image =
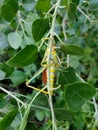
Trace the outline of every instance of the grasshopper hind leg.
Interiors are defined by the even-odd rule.
[[[43,90],[43,89],[40,89],[35,87],[29,84],[31,83],[28,81],[26,83],[26,86],[33,89],[43,93],[46,94],[48,94],[48,92]],[[46,87],[44,87],[45,90]]]
[[[44,94],[48,94],[48,92],[44,90],[42,90],[46,88],[40,89],[41,88],[37,88],[31,85],[32,81],[39,75],[46,69],[47,65],[45,65],[39,69],[34,75],[33,77],[26,82],[26,86],[35,90],[40,91],[38,92],[43,92]]]

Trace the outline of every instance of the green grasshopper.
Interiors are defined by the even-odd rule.
[[[42,67],[35,73],[33,77],[26,82],[26,86],[36,90],[40,92],[43,92],[45,94],[49,94],[49,92],[35,87],[31,85],[30,85],[35,78],[42,73],[43,73],[42,78],[42,79],[44,83],[44,85],[45,83],[47,87],[47,76],[48,78],[47,70],[48,62],[47,64],[48,59],[49,51],[49,48],[50,50],[49,45],[46,49],[43,60],[42,59],[41,65]],[[53,43],[50,56],[50,86],[51,94],[53,94],[53,90],[56,88],[54,88],[55,74],[56,68],[59,66],[60,62],[60,60],[58,56],[57,55],[56,51],[56,47]]]

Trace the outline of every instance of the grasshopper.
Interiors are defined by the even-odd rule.
[[[36,90],[44,93],[45,94],[49,94],[48,91],[43,90],[30,85],[35,78],[42,73],[42,78],[44,85],[45,83],[47,87],[47,76],[48,78],[47,69],[48,64],[47,61],[48,61],[49,49],[50,49],[48,45],[47,47],[44,55],[43,61],[42,59],[41,65],[42,67],[35,73],[33,77],[26,82],[26,86]],[[54,88],[55,74],[56,69],[59,65],[60,64],[60,60],[58,56],[57,55],[56,51],[56,47],[54,43],[52,46],[50,57],[50,88],[51,94],[53,94],[53,90],[57,88]]]

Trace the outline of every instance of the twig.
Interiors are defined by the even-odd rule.
[[[62,26],[64,37],[65,43],[67,41],[67,37],[65,27],[65,23],[66,19],[64,18],[63,17]],[[67,55],[66,61],[67,65],[68,68],[70,65],[70,60],[69,62],[70,56],[71,55]]]
[[[66,19],[64,18],[63,18],[62,22],[62,26],[64,37],[65,42],[67,39],[67,37],[65,29],[65,23]]]
[[[96,101],[94,97],[91,99],[93,99],[94,109],[95,109],[94,116],[95,120],[94,125],[94,127],[96,127],[98,120],[98,106]]]
[[[1,90],[9,95],[13,98],[18,102],[21,103],[26,109],[26,104],[20,100],[20,99],[15,96],[9,91],[0,86],[0,90]]]
[[[92,23],[92,21],[88,15],[81,10],[81,7],[80,9],[78,5],[77,7],[78,11],[85,16],[88,21]]]
[[[78,73],[76,73],[77,78],[79,78],[81,82],[85,83],[85,80],[80,77]]]
[[[19,110],[20,116],[21,121],[22,119],[22,115],[21,108],[19,102],[17,102]]]
[[[51,88],[50,81],[50,59],[52,47],[53,39],[54,35],[54,31],[56,19],[57,11],[60,4],[60,1],[62,0],[58,0],[56,4],[55,9],[53,14],[52,25],[50,33],[49,47],[50,47],[48,58],[47,65],[48,63],[47,72],[47,76],[48,74],[47,79],[47,85],[49,96],[49,103],[51,112],[52,120],[52,130],[57,130],[57,126],[55,118],[54,110],[53,107],[52,96],[50,92],[50,86]]]
[[[24,36],[26,39],[26,36],[24,28],[22,22],[25,22],[21,17],[20,11],[18,11],[18,14],[19,24],[22,30]]]
[[[43,38],[41,43],[38,48],[38,52],[39,51],[45,41],[48,37],[50,33],[50,30],[47,35],[46,34],[45,38]]]
[[[94,97],[92,98],[93,102],[87,101],[90,103],[94,105],[95,112],[94,115],[95,120],[98,120],[98,106]],[[85,82],[78,74],[77,72],[76,75],[84,84]]]
[[[20,125],[19,130],[24,130],[26,126],[27,122],[27,119],[29,115],[32,104],[37,97],[41,92],[40,91],[38,92],[37,93],[31,101],[26,109],[26,110],[23,117],[21,122]],[[42,89],[43,91],[46,87],[46,86]]]
[[[71,55],[67,54],[66,63],[68,68],[70,65],[70,56]]]
[[[56,4],[54,4],[48,11],[45,15],[46,18],[48,14],[55,8]]]
[[[98,116],[98,108],[95,98],[93,96],[92,100],[93,98],[94,109],[95,107],[95,114],[96,112]]]
[[[58,35],[54,32],[54,35],[57,37],[61,44],[63,44],[63,42]]]
[[[47,111],[49,111],[49,108],[43,107],[36,105],[30,105],[34,108],[41,109]]]
[[[40,90],[39,92],[37,92],[37,93],[31,101],[29,105],[28,104],[28,108],[30,105],[30,108],[32,104],[36,98],[41,92]],[[40,89],[42,90],[46,89],[46,85],[43,89]]]

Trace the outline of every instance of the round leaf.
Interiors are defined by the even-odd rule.
[[[61,44],[61,49],[64,54],[68,54],[77,55],[83,55],[84,53],[84,51],[82,47],[76,45],[70,44],[71,45],[67,44],[63,44],[62,46]]]
[[[5,79],[3,78],[7,75],[6,74],[4,71],[0,70],[0,80]]]
[[[97,19],[98,17],[98,0],[92,0],[94,1],[90,0],[89,3],[90,10],[96,17]]]
[[[35,13],[30,12],[27,16],[27,18],[25,20],[24,25],[25,31],[26,31],[28,35],[32,36],[32,24],[37,18],[38,20],[38,15]]]
[[[0,34],[0,50],[1,50],[5,49],[8,45],[8,42],[5,34],[1,33]]]
[[[11,78],[11,80],[15,86],[20,84],[24,82],[26,78],[25,73],[17,70],[13,72],[10,78]]]
[[[62,69],[60,72],[59,80],[59,84],[61,84],[63,86],[65,84],[73,83],[76,82],[76,77],[74,69],[72,67],[68,67],[70,68]],[[62,86],[62,88],[63,88],[63,87]]]
[[[7,61],[7,65],[11,66],[12,67],[20,67],[28,65],[34,62],[35,62],[35,61],[37,58],[37,47],[34,45],[29,45],[27,46],[23,49],[24,50],[19,51],[16,55]]]
[[[1,64],[0,65],[1,70],[5,72],[6,74],[6,76],[10,76],[14,70],[15,69],[9,66],[4,62]]]
[[[86,101],[92,98],[96,92],[95,88],[92,86],[86,83],[72,83],[74,84],[65,85],[66,89],[65,94],[65,100],[69,107],[72,111],[79,111],[82,106],[85,102]]]
[[[60,121],[65,120],[65,119],[69,121],[72,121],[74,117],[75,116],[71,113],[73,112],[67,111],[66,112],[66,108],[55,108],[55,115],[57,120]]]
[[[36,113],[36,117],[39,121],[43,121],[45,115],[44,111],[37,111]]]
[[[13,32],[8,34],[8,40],[11,47],[15,49],[18,49],[21,44],[22,39],[20,35],[19,35],[17,31]]]
[[[39,0],[38,2],[37,0],[36,8],[37,10],[43,13],[43,12],[47,12],[50,8],[51,7],[50,0]],[[44,6],[43,7],[43,5],[44,5]]]
[[[9,0],[5,1],[3,5],[1,10],[2,16],[3,16],[5,20],[10,21],[12,19],[13,19],[17,12],[18,8],[18,4],[17,0]]]
[[[76,5],[74,3],[70,3],[70,5],[68,9],[68,16],[71,22],[73,22],[75,18],[76,10]],[[74,9],[74,13],[73,11]]]
[[[46,19],[37,19],[37,20],[33,22],[32,27],[32,31],[33,37],[36,42],[40,40],[48,30],[49,28],[49,20],[45,18]]]

